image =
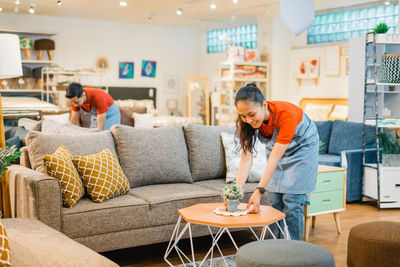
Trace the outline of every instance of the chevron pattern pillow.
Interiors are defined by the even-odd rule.
[[[64,205],[68,207],[72,207],[83,197],[84,193],[84,187],[83,183],[75,166],[72,160],[72,156],[68,150],[65,146],[60,146],[53,155],[47,155],[43,156],[43,164],[46,174],[57,179],[61,181],[62,196]]]
[[[113,197],[125,194],[129,191],[130,185],[128,180],[123,172],[115,155],[108,149],[104,149],[101,153],[85,156],[74,156],[72,160],[76,166],[89,195],[91,196],[93,201],[101,203]]]

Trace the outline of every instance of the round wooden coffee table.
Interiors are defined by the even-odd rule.
[[[229,230],[231,228],[239,228],[248,227],[257,239],[258,240],[264,240],[267,230],[275,240],[276,238],[269,226],[275,222],[285,239],[290,239],[290,237],[285,219],[285,214],[269,206],[260,206],[260,213],[234,217],[232,216],[217,215],[214,211],[216,208],[223,207],[224,203],[205,203],[203,204],[198,204],[178,210],[179,217],[173,232],[165,254],[163,259],[171,266],[175,266],[166,259],[174,248],[183,264],[185,264],[184,258],[185,259],[194,266],[196,266],[191,225],[194,224],[202,225],[208,227],[209,232],[213,240],[210,248],[206,255],[203,259],[199,266],[200,267],[210,255],[211,263],[211,267],[213,256],[214,248],[217,248],[226,265],[228,266],[223,254],[218,244],[218,241],[223,234],[227,233],[235,247],[238,251],[238,247]],[[191,259],[178,247],[178,243],[187,230],[188,230],[191,248]],[[260,236],[258,236],[253,229],[253,227],[263,227]],[[215,227],[219,230],[214,235],[210,227]],[[283,219],[284,229],[282,229],[278,222]],[[182,230],[180,231],[182,219],[186,222]],[[245,208],[247,204],[241,204],[240,208]]]

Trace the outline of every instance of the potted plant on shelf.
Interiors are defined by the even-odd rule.
[[[380,23],[373,29],[376,34],[376,42],[386,42],[387,40],[385,33],[390,29],[386,23]]]
[[[380,133],[379,134],[379,142],[382,148],[383,155],[383,159],[382,159],[384,167],[385,166],[400,166],[400,148],[399,141],[397,135],[396,130],[392,129],[384,129],[386,130]]]
[[[236,183],[232,183],[232,184],[224,186],[222,193],[222,197],[226,200],[227,211],[232,212],[234,212],[238,210],[239,199],[243,199],[243,192],[240,186],[239,187]]]

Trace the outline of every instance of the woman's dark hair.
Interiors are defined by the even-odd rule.
[[[74,83],[69,84],[66,90],[66,94],[65,97],[70,99],[74,97],[80,98],[82,95],[84,91],[82,85],[78,83],[72,82]]]
[[[256,130],[250,125],[244,122],[239,115],[237,121],[236,135],[239,135],[240,142],[244,153],[248,152],[252,153],[256,140]],[[236,95],[235,100],[235,106],[237,106],[237,103],[240,101],[252,102],[261,106],[262,106],[265,99],[260,89],[256,85],[255,83],[250,83],[245,86],[239,89]],[[238,131],[240,126],[240,132]]]

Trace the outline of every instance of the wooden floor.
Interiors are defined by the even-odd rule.
[[[340,214],[340,218],[342,230],[342,235],[337,235],[335,224],[332,214],[323,215],[317,216],[315,229],[310,230],[309,242],[320,246],[330,251],[333,254],[337,267],[346,266],[347,248],[347,241],[349,232],[352,227],[360,223],[377,220],[400,221],[400,209],[384,209],[379,212],[373,204],[348,204],[345,211]],[[103,255],[109,258],[122,266],[137,267],[155,266],[153,267],[168,266],[163,259],[167,243],[153,245],[140,247],[121,250],[103,253]],[[202,258],[210,245],[211,239],[208,237],[195,238],[194,244],[196,252],[196,259]],[[220,242],[224,255],[234,254],[236,252],[234,247],[227,236]],[[255,239],[250,237],[247,232],[232,233],[239,246]],[[175,264],[179,264],[179,258],[175,255],[171,255],[171,261]],[[185,252],[190,252],[190,246],[188,242],[184,242],[181,248],[186,248]]]

